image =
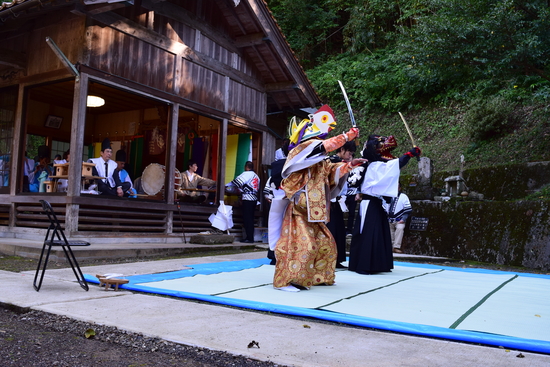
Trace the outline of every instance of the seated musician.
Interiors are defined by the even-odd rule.
[[[206,186],[210,187],[215,185],[217,183],[215,181],[210,179],[202,177],[196,173],[198,166],[195,160],[189,160],[188,165],[188,169],[182,173],[182,182],[181,186],[178,190],[177,194],[182,202],[197,203],[202,203],[207,199],[207,195],[204,194],[197,190],[198,186]]]
[[[131,184],[127,182],[121,182],[118,171],[114,174],[118,167],[117,163],[111,159],[112,151],[109,138],[105,138],[102,143],[100,157],[87,160],[88,162],[96,164],[92,171],[94,176],[104,177],[106,178],[95,180],[98,186],[98,190],[101,195],[106,195],[123,197],[125,192],[129,191]]]
[[[35,166],[33,171],[29,172],[28,176],[29,182],[29,192],[43,192],[45,191],[43,183],[53,174],[53,170],[50,165],[50,152],[49,147],[44,145],[38,147],[38,161]]]
[[[125,150],[118,150],[116,153],[115,160],[117,164],[117,170],[114,172],[118,172],[121,182],[125,183],[125,182],[130,184],[130,188],[124,192],[123,196],[126,197],[136,198],[137,192],[133,185],[133,184],[128,172],[124,169],[126,161],[127,156]]]

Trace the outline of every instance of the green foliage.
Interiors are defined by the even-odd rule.
[[[424,155],[433,159],[435,170],[456,171],[462,168],[476,168],[493,165],[550,160],[550,6],[543,0],[408,0],[393,2],[382,0],[267,0],[270,7],[277,6],[275,15],[306,70],[307,74],[322,100],[333,108],[339,122],[338,131],[345,130],[349,124],[349,116],[337,81],[341,80],[346,88],[357,121],[361,130],[361,140],[371,133],[395,136],[400,144],[394,155],[399,155],[408,150],[411,142],[396,111],[403,112]],[[415,173],[418,166],[413,162],[403,169],[403,174]],[[462,166],[461,155],[465,160]]]
[[[26,149],[28,158],[33,158],[37,156],[38,152],[38,147],[46,144],[46,140],[45,137],[36,135],[28,134],[27,137],[27,144]]]
[[[349,11],[349,20],[345,27],[345,43],[348,52],[357,53],[366,52],[368,53],[381,48],[393,47],[400,42],[400,29],[412,27],[416,22],[417,17],[430,9],[426,9],[426,1],[418,0],[402,0],[398,2],[394,2],[385,0],[359,0],[352,6],[345,11]]]
[[[328,0],[268,0],[267,2],[274,16],[292,48],[300,60],[303,66],[307,68],[315,63],[317,59],[323,60],[325,54],[329,54],[340,51],[341,39],[338,10],[341,6],[345,6],[340,1]]]
[[[364,108],[366,114],[375,110],[393,114],[396,110],[418,109],[431,103],[447,105],[457,102],[467,103],[476,98],[499,95],[511,101],[526,103],[546,101],[550,100],[550,6],[544,0],[506,0],[498,2],[491,0],[404,0],[396,3],[383,0],[360,0],[356,3],[349,0],[269,0],[268,3],[291,45],[310,76],[322,99],[329,102],[339,100],[336,80],[341,79],[354,96],[356,108]]]
[[[510,114],[515,107],[509,103],[502,97],[493,97],[488,99],[475,99],[470,105],[464,116],[464,120],[470,131],[472,139],[477,142],[499,137],[505,134],[510,129]]]
[[[528,195],[525,198],[525,200],[533,200],[550,199],[550,184],[544,186],[541,190]]]
[[[341,93],[338,87],[337,79],[342,81],[353,106],[363,109],[365,113],[374,111],[393,112],[402,109],[418,108],[423,101],[422,94],[431,92],[435,93],[436,86],[431,85],[429,80],[419,77],[415,70],[410,67],[399,62],[400,56],[394,50],[382,49],[370,54],[342,54],[308,71],[308,75],[322,99],[336,106],[344,106]]]
[[[404,36],[398,46],[404,54],[409,55],[421,75],[434,75],[444,84],[468,89],[476,95],[490,95],[503,88],[507,93],[520,92],[525,88],[531,93],[540,88],[547,88],[550,80],[548,61],[550,54],[550,8],[546,1],[538,0],[533,1],[507,0],[497,2],[490,0],[427,0],[426,5],[431,11],[417,17],[417,26],[402,29]],[[490,81],[491,88],[478,88],[478,81]]]

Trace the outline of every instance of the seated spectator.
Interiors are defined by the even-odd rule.
[[[64,159],[63,160],[60,154],[57,154],[54,159],[53,163],[56,164],[63,164],[68,162]]]
[[[48,147],[43,145],[38,147],[38,161],[35,166],[33,171],[29,173],[28,177],[29,181],[29,192],[45,192],[45,188],[43,182],[45,181],[53,174],[52,167],[49,166],[50,160],[50,151]]]
[[[130,188],[124,192],[123,197],[129,197],[136,198],[137,191],[134,189],[132,181],[127,171],[124,169],[126,161],[126,152],[123,150],[118,150],[115,157],[115,160],[117,164],[117,168],[114,172],[118,172],[119,176],[121,182],[125,182],[130,184]]]
[[[196,189],[200,186],[204,186],[211,187],[216,185],[216,181],[206,178],[202,177],[196,173],[198,166],[195,160],[189,160],[188,165],[188,169],[181,174],[182,178],[182,183],[180,188],[178,189],[177,194],[178,198],[183,202],[196,203],[201,203],[207,200],[207,196]]]
[[[28,154],[25,150],[25,155],[23,158],[23,169],[24,173],[23,180],[23,192],[30,192],[29,181],[29,175],[35,168],[35,161],[31,158],[28,157]]]

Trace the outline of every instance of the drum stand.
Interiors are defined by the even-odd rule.
[[[183,222],[180,206],[180,202],[179,199],[176,203],[178,210],[180,218],[180,220],[182,231],[183,236],[184,240],[184,243],[187,243],[185,233]]]

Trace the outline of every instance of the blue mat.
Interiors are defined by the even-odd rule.
[[[394,272],[366,276],[347,271],[337,271],[336,286],[317,286],[308,291],[294,293],[274,290],[272,286],[273,266],[268,265],[269,259],[239,261],[189,265],[190,269],[157,274],[140,275],[125,277],[130,282],[119,287],[130,290],[200,300],[214,303],[269,312],[308,317],[347,324],[409,334],[497,346],[514,349],[550,354],[550,276],[525,273],[517,273],[479,269],[464,269],[434,265],[415,264],[396,262]],[[85,274],[86,281],[98,283],[97,277]]]

